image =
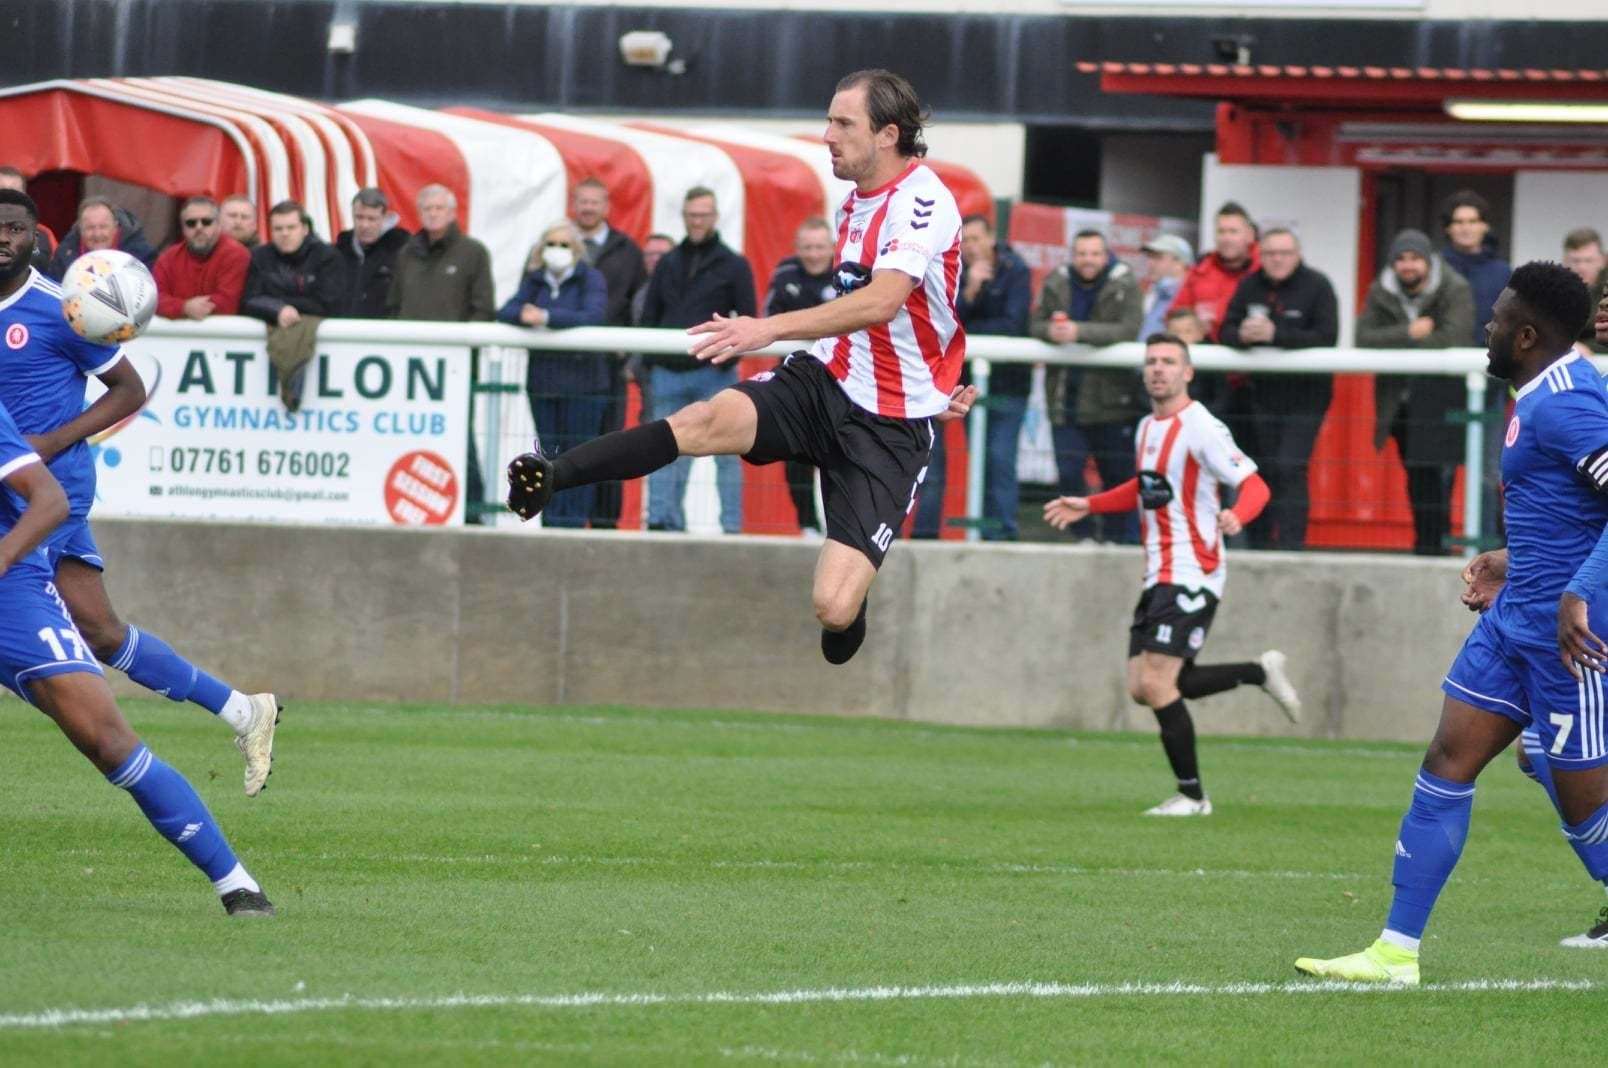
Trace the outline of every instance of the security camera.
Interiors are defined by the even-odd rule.
[[[1251,64],[1252,48],[1257,42],[1254,36],[1246,34],[1215,36],[1210,40],[1214,52],[1221,61],[1244,66]]]
[[[629,66],[646,67],[658,69],[666,67],[673,47],[672,39],[662,31],[652,30],[641,30],[624,33],[618,41],[623,62]]]
[[[332,54],[349,55],[355,52],[357,27],[355,23],[350,21],[336,21],[329,24],[327,42],[327,51]]]

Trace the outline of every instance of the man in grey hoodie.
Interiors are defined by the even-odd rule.
[[[1443,556],[1449,531],[1449,506],[1452,475],[1463,456],[1463,429],[1447,420],[1448,413],[1465,407],[1464,385],[1458,376],[1377,374],[1375,448],[1382,447],[1387,437],[1395,437],[1406,469],[1414,524],[1414,553]],[[1360,348],[1441,349],[1467,344],[1476,317],[1471,284],[1436,255],[1426,234],[1410,228],[1399,233],[1391,243],[1385,267],[1369,293],[1357,323],[1356,343]]]

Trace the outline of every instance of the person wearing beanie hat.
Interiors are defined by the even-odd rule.
[[[1465,406],[1462,380],[1454,376],[1376,375],[1376,411],[1375,448],[1382,448],[1387,438],[1395,438],[1407,472],[1409,497],[1414,517],[1414,552],[1423,555],[1444,555],[1449,534],[1451,479],[1463,452],[1463,429],[1446,421],[1446,413]],[[1475,321],[1474,296],[1469,282],[1437,256],[1424,232],[1410,229],[1399,232],[1389,245],[1387,264],[1371,288],[1357,322],[1356,345],[1363,348],[1438,350],[1466,344]]]

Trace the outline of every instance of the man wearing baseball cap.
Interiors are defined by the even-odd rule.
[[[1185,276],[1194,263],[1193,253],[1189,242],[1176,235],[1163,233],[1157,235],[1142,246],[1148,261],[1151,284],[1145,298],[1145,315],[1139,335],[1140,340],[1165,330],[1165,317],[1175,298]]]

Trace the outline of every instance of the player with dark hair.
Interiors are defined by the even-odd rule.
[[[110,602],[102,580],[104,564],[87,520],[95,495],[96,471],[88,440],[134,415],[145,402],[145,386],[120,347],[91,343],[74,333],[61,314],[61,288],[29,265],[37,210],[26,193],[0,188],[0,338],[0,404],[6,405],[33,450],[44,458],[69,497],[71,514],[44,543],[55,585],[96,658],[124,672],[137,683],[175,701],[194,701],[230,725],[246,763],[245,794],[256,796],[271,771],[272,743],[279,710],[273,694],[246,695],[196,668],[155,635],[123,624]],[[83,406],[88,377],[104,382],[108,391],[87,408]]]
[[[1154,711],[1167,757],[1177,781],[1177,793],[1144,813],[1156,817],[1208,816],[1214,810],[1201,785],[1192,719],[1184,699],[1205,697],[1249,684],[1263,687],[1293,723],[1299,721],[1300,701],[1286,674],[1284,653],[1270,649],[1255,661],[1208,665],[1196,664],[1225,588],[1226,570],[1222,537],[1236,535],[1263,510],[1271,496],[1254,463],[1240,451],[1227,428],[1188,394],[1194,371],[1187,343],[1176,335],[1156,332],[1145,339],[1144,384],[1153,408],[1136,429],[1138,476],[1092,497],[1064,496],[1046,503],[1043,514],[1051,525],[1062,530],[1087,515],[1138,510],[1146,561],[1144,587],[1130,629],[1127,681],[1130,697]],[[1239,496],[1234,508],[1221,508],[1221,490],[1236,489]]]
[[[977,390],[958,386],[965,341],[955,308],[960,270],[960,215],[953,196],[920,160],[925,113],[908,81],[887,71],[870,70],[844,77],[830,103],[825,139],[835,175],[856,185],[835,215],[838,298],[813,308],[762,318],[720,316],[689,329],[692,356],[718,365],[783,339],[816,340],[812,349],[794,352],[778,367],[652,423],[596,438],[550,460],[534,451],[510,463],[508,507],[527,520],[540,512],[558,489],[641,476],[689,455],[738,455],[756,465],[794,459],[821,468],[827,533],[815,570],[813,597],[824,658],[839,665],[854,655],[865,637],[867,594],[881,562],[913,504],[928,463],[937,421],[964,417]]]
[[[1395,845],[1394,897],[1381,938],[1361,952],[1329,960],[1300,958],[1295,967],[1306,974],[1335,979],[1417,984],[1419,945],[1431,911],[1460,854],[1467,835],[1476,779],[1485,766],[1530,727],[1550,769],[1565,835],[1593,879],[1608,885],[1608,738],[1603,683],[1608,647],[1596,634],[1608,634],[1608,598],[1592,598],[1608,584],[1608,394],[1592,364],[1572,348],[1591,307],[1585,286],[1574,273],[1557,263],[1531,262],[1515,271],[1497,301],[1488,334],[1488,374],[1512,382],[1518,397],[1505,437],[1501,464],[1508,546],[1507,584],[1477,623],[1443,681],[1444,704]]]

